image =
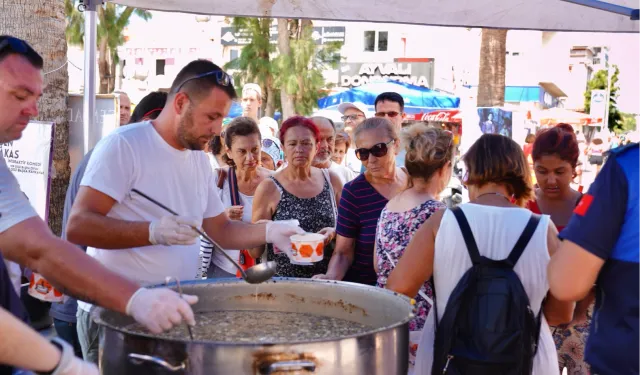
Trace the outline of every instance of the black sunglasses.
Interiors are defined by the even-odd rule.
[[[182,82],[173,92],[178,93],[183,86],[190,81],[210,76],[214,76],[218,85],[227,87],[233,85],[233,79],[230,75],[225,72],[221,70],[214,70],[209,72],[203,73],[187,79]]]
[[[18,54],[26,58],[30,63],[39,68],[42,68],[43,64],[43,59],[28,43],[23,40],[13,37],[9,36],[0,40],[0,56],[1,56],[8,52]]]
[[[378,158],[386,156],[388,152],[388,145],[394,142],[394,139],[386,143],[380,143],[376,144],[370,148],[359,148],[354,151],[358,159],[362,161],[365,161],[369,159],[370,154]]]
[[[396,111],[383,112],[381,111],[382,112],[377,112],[375,113],[375,117],[383,117],[387,116],[390,118],[394,118],[401,114],[400,113]]]

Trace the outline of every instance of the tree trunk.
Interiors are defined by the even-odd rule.
[[[110,54],[110,71],[108,81],[108,91],[109,93],[115,91],[116,75],[116,68],[117,66],[115,57],[116,51],[114,51],[113,54]]]
[[[288,19],[278,18],[278,46],[279,54],[285,57],[286,61],[290,61],[290,49],[289,36]],[[285,85],[282,86],[280,90],[282,110],[282,116],[284,121],[295,114],[295,108],[293,96],[288,94]]]
[[[267,79],[266,91],[267,97],[265,108],[265,116],[272,117],[273,119],[275,112],[275,93],[273,87],[273,79],[270,75]]]
[[[507,30],[497,29],[483,29],[480,55],[479,74],[479,81],[477,99],[477,107],[491,107],[504,105],[505,85],[506,59],[506,46]]]
[[[49,226],[56,235],[60,235],[65,197],[70,175],[68,144],[69,137],[67,100],[68,92],[68,73],[67,68],[63,66],[67,60],[67,46],[65,36],[66,25],[63,0],[5,0],[0,3],[0,34],[9,34],[27,40],[33,48],[41,54],[44,60],[44,72],[51,72],[44,76],[44,93],[39,102],[39,115],[37,120],[55,122],[54,161],[51,172],[51,184],[49,214]]]
[[[109,55],[108,57],[109,52],[106,38],[105,40],[100,41],[98,45],[98,58],[99,80],[99,87],[98,94],[108,94],[108,84],[109,86],[108,76],[110,71],[109,64]]]

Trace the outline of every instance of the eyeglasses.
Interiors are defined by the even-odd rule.
[[[395,141],[393,140],[386,143],[380,143],[376,144],[370,148],[359,148],[354,151],[358,159],[362,161],[365,161],[369,159],[370,154],[378,158],[386,156],[388,152],[388,146]]]
[[[180,90],[187,82],[205,77],[214,76],[218,85],[225,86],[225,87],[233,85],[233,78],[225,72],[221,70],[214,70],[209,72],[200,74],[185,80],[172,92],[176,93],[180,91]]]
[[[280,148],[277,143],[270,139],[263,139],[262,142],[262,147],[265,148],[270,148],[273,146],[274,146],[280,150]]]
[[[394,118],[401,114],[400,113],[396,111],[391,111],[387,112],[377,112],[375,113],[375,117],[385,117]]]
[[[43,63],[42,57],[25,41],[14,37],[7,37],[0,41],[0,55],[7,51],[19,54],[23,56],[29,60],[32,64],[41,67]]]
[[[347,122],[348,120],[355,121],[360,117],[364,116],[361,114],[353,114],[351,115],[346,115],[341,117],[341,118],[343,122]]]

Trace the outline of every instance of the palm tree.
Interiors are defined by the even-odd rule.
[[[65,34],[65,5],[63,0],[41,0],[19,1],[0,1],[0,34],[9,34],[27,40],[42,56],[44,60],[44,89],[43,96],[39,102],[39,111],[38,120],[55,122],[54,160],[53,166],[49,208],[49,225],[53,232],[60,236],[63,213],[64,201],[70,175],[70,159],[68,151],[68,142],[69,138],[67,108],[68,72],[65,66],[67,59],[67,44],[64,38]]]
[[[272,23],[272,18],[255,18],[235,17],[232,22],[235,32],[240,35],[245,34],[251,35],[251,39],[250,43],[244,46],[239,57],[226,64],[224,68],[227,69],[235,70],[234,79],[239,83],[237,87],[240,91],[243,83],[255,83],[261,86],[263,92],[266,96],[266,100],[263,100],[263,108],[266,116],[273,117],[276,106],[276,96],[274,92],[274,81],[271,55],[275,50],[275,46],[270,43],[270,27]]]
[[[480,54],[479,75],[479,81],[477,99],[477,107],[491,107],[504,105],[506,62],[506,40],[508,30],[498,29],[483,29]]]
[[[97,46],[98,48],[98,65],[100,80],[99,93],[108,93],[114,90],[115,82],[115,70],[119,60],[117,53],[117,48],[125,43],[124,32],[130,21],[131,16],[134,14],[145,20],[149,20],[152,16],[150,12],[141,9],[119,6],[109,2],[98,8]],[[77,9],[77,0],[65,0],[65,12],[68,24],[66,36],[69,43],[73,45],[78,45],[82,46],[84,43],[84,20],[82,15]]]
[[[322,89],[328,88],[321,72],[329,67],[336,68],[340,60],[335,58],[343,43],[328,43],[319,49],[312,37],[313,29],[313,24],[311,20],[305,19],[300,20],[296,19],[289,20],[278,19],[278,45],[279,55],[275,62],[277,68],[275,72],[276,80],[276,85],[280,87],[283,119],[295,114],[308,115],[317,105],[317,101],[322,95]]]

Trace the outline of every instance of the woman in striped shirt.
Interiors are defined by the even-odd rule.
[[[366,172],[344,186],[338,210],[338,217],[336,246],[327,273],[314,276],[316,278],[348,281],[376,286],[377,276],[373,266],[375,238],[377,225],[382,210],[390,199],[406,188],[408,181],[408,174],[402,169],[396,167],[395,158],[400,150],[400,143],[394,126],[386,118],[372,118],[364,121],[355,131],[354,138],[357,146],[356,155],[366,168]]]

